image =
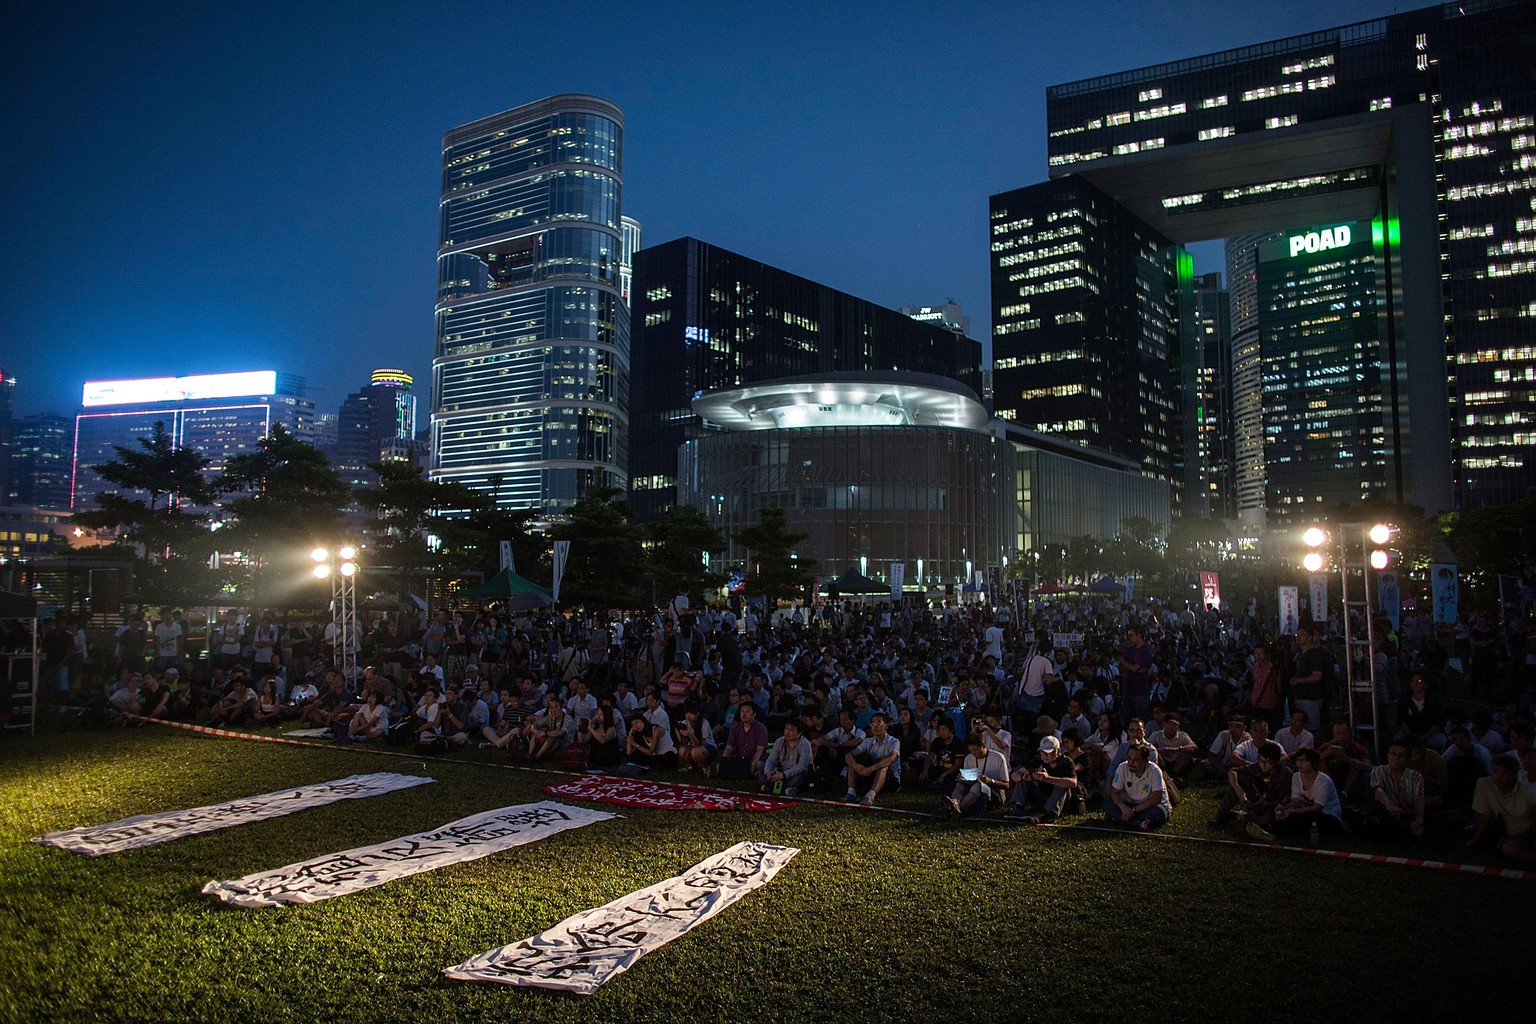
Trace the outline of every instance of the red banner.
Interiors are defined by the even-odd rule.
[[[572,780],[545,787],[543,791],[547,794],[575,799],[648,809],[729,811],[733,810],[770,811],[791,805],[793,801],[764,796],[687,785],[662,783],[608,776],[585,775]]]

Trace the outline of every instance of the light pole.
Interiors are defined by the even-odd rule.
[[[1354,730],[1370,730],[1375,754],[1379,762],[1382,753],[1381,716],[1381,688],[1387,680],[1379,678],[1376,656],[1376,615],[1379,608],[1372,575],[1389,569],[1392,559],[1388,545],[1399,531],[1393,524],[1339,523],[1334,538],[1322,527],[1314,525],[1303,533],[1303,542],[1309,549],[1302,562],[1307,572],[1318,573],[1327,568],[1328,560],[1322,551],[1330,539],[1337,540],[1337,560],[1341,583],[1342,619],[1345,643],[1346,697],[1349,721]],[[1364,627],[1362,638],[1351,614],[1352,607],[1359,607]],[[1351,578],[1355,573],[1361,593],[1359,600],[1351,601]],[[1357,652],[1363,653],[1364,673],[1357,670]]]
[[[330,579],[332,591],[331,609],[333,618],[332,624],[335,643],[333,662],[347,680],[351,681],[356,671],[357,637],[355,590],[355,579],[358,568],[356,547],[345,545],[333,552],[323,547],[316,547],[310,554],[314,562],[313,575],[318,579]]]

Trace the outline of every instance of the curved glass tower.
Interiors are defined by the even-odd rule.
[[[629,314],[621,295],[622,111],[594,95],[556,95],[453,129],[444,138],[433,381],[432,479],[461,483],[490,494],[504,508],[529,508],[556,517],[598,484],[626,488]]]

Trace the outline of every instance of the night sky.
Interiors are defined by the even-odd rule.
[[[270,368],[304,375],[319,410],[330,412],[378,366],[400,366],[416,375],[425,413],[429,387],[441,136],[450,127],[557,92],[594,92],[626,111],[624,213],[641,220],[647,245],[689,234],[891,307],[957,299],[972,318],[972,336],[988,336],[987,196],[1046,178],[1044,92],[1046,86],[1413,9],[1381,0],[1293,0],[1284,4],[1099,2],[917,4],[417,2],[391,4],[0,1],[0,368],[18,377],[17,413],[76,411],[84,380]],[[1220,245],[1196,247],[1197,271],[1220,269]]]

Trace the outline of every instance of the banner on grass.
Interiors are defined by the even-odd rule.
[[[613,818],[612,814],[543,801],[485,812],[451,822],[432,831],[406,836],[376,845],[341,852],[226,882],[210,881],[201,892],[240,907],[262,907],[310,903],[355,892],[454,863],[470,861],[572,829]]]
[[[746,793],[719,791],[701,787],[595,775],[584,775],[571,780],[545,787],[544,792],[553,796],[648,809],[729,811],[733,810],[770,811],[791,805],[792,801]]]
[[[136,816],[96,826],[52,833],[36,838],[34,842],[92,856],[96,856],[140,848],[203,833],[277,817],[343,800],[359,799],[433,782],[432,778],[383,772],[356,775],[333,781],[303,786],[203,807]]]
[[[546,988],[588,995],[633,965],[640,957],[670,942],[719,913],[750,892],[768,883],[797,853],[798,849],[759,843],[740,843],[693,866],[682,874],[589,911],[582,912],[529,939],[480,954],[442,972],[450,978]]]

